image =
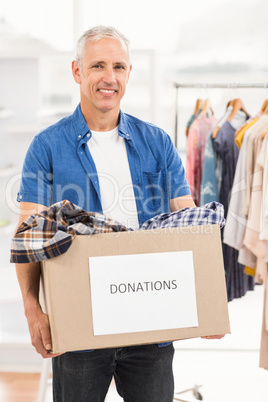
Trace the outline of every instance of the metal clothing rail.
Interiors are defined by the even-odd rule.
[[[203,89],[210,88],[220,89],[221,88],[229,89],[240,88],[250,89],[255,88],[261,88],[265,89],[266,87],[268,90],[268,82],[264,83],[225,83],[227,84],[221,83],[198,83],[188,84],[178,83],[174,83],[174,86],[176,90],[175,107],[176,107],[175,112],[175,147],[177,147],[178,139],[178,101],[179,89],[182,88],[193,88],[191,89],[199,88]]]

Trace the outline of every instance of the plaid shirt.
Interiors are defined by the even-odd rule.
[[[46,210],[40,213],[30,216],[21,224],[12,240],[11,247],[11,262],[16,263],[27,263],[40,261],[55,257],[66,252],[71,245],[74,238],[78,235],[89,235],[99,233],[117,232],[131,230],[118,222],[110,218],[98,213],[87,212],[69,201],[65,200],[54,204]],[[170,227],[179,227],[212,224],[220,224],[221,229],[225,223],[223,206],[217,202],[212,202],[201,207],[187,208],[171,213],[164,213],[156,216],[144,222],[140,228],[142,230]]]
[[[27,263],[39,261],[55,257],[64,253],[69,249],[76,235],[89,235],[99,233],[119,232],[128,230],[127,228],[116,221],[101,214],[97,213],[86,212],[78,206],[65,200],[54,204],[46,210],[30,216],[21,224],[12,240],[11,247],[11,262],[20,263]]]
[[[187,208],[182,209],[171,213],[165,213],[157,215],[143,223],[140,229],[146,230],[151,229],[173,227],[180,227],[193,226],[215,224],[220,224],[221,229],[225,226],[224,211],[223,205],[217,202],[211,202],[201,207]]]

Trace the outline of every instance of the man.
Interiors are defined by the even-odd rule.
[[[160,129],[121,112],[120,103],[126,89],[132,67],[130,63],[129,44],[126,38],[114,28],[98,26],[88,31],[78,41],[76,60],[72,62],[72,71],[75,82],[79,84],[81,101],[73,115],[69,116],[38,134],[30,146],[25,159],[20,190],[18,197],[21,209],[19,224],[29,215],[45,209],[53,203],[66,199],[89,211],[100,212],[108,215],[129,227],[136,229],[146,220],[159,213],[173,211],[186,207],[194,207],[181,161],[168,135]],[[134,402],[171,402],[173,398],[173,388],[172,361],[174,350],[172,344],[151,345],[123,348],[65,353],[61,355],[52,355],[48,317],[43,313],[39,303],[39,290],[40,268],[38,263],[17,265],[16,270],[23,297],[26,315],[33,345],[44,358],[53,357],[53,393],[55,402],[93,402],[104,401],[111,379],[115,377],[118,391],[125,401]]]

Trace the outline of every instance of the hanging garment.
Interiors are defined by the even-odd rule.
[[[266,267],[266,263],[264,262],[266,251],[266,242],[260,239],[261,221],[261,213],[263,177],[263,171],[262,167],[258,163],[257,159],[253,176],[251,197],[248,218],[246,224],[245,233],[243,243],[245,247],[253,253],[256,257],[256,267],[254,275],[256,283],[262,284],[264,281]]]
[[[257,159],[257,155],[259,154],[262,141],[262,137],[263,133],[268,127],[268,115],[263,115],[259,120],[259,122],[254,125],[255,129],[249,139],[248,144],[248,153],[246,169],[246,187],[245,210],[245,214],[248,215],[250,199],[252,186],[252,180],[255,164]]]
[[[224,231],[224,243],[238,250],[242,248],[248,216],[248,208],[252,186],[250,180],[253,174],[252,166],[254,165],[252,147],[254,147],[254,139],[262,134],[268,123],[268,116],[264,116],[254,124],[245,132],[238,157],[230,199],[226,224]],[[258,153],[257,148],[255,145],[256,152]],[[258,148],[260,151],[260,144]],[[255,156],[255,162],[256,160],[256,154]]]
[[[242,247],[246,222],[247,219],[244,213],[244,204],[246,185],[246,168],[247,148],[247,144],[252,130],[249,129],[244,135],[243,141],[241,147],[238,157],[237,162],[235,169],[235,173],[234,178],[229,205],[226,224],[227,228],[224,232],[224,243],[238,250]]]
[[[239,252],[238,261],[256,269],[254,274],[256,283],[263,283],[264,258],[265,250],[265,242],[259,239],[260,233],[261,207],[262,183],[263,172],[261,167],[257,162],[258,156],[261,150],[263,139],[263,133],[268,127],[268,115],[263,115],[252,127],[250,136],[247,144],[245,182],[246,185],[244,197],[243,213],[246,218],[245,229],[245,233],[243,242],[243,246]],[[251,255],[254,255],[256,259],[255,265],[252,265],[250,259]],[[247,267],[245,272],[248,272]]]
[[[219,201],[219,194],[221,186],[222,172],[222,162],[217,156],[214,146],[214,139],[231,114],[233,110],[233,106],[228,106],[224,114],[217,123],[217,126],[213,133],[208,137],[207,142],[205,146],[204,159],[203,165],[201,186],[200,195],[200,205],[202,205],[214,201]]]
[[[233,110],[233,106],[229,105],[229,107],[228,105],[224,114],[217,123],[217,125],[212,134],[212,138],[215,139],[219,131],[223,125],[227,120],[231,114]]]
[[[199,115],[201,113],[202,109],[198,109],[194,114],[192,114],[186,124],[186,135],[188,135],[189,131],[189,130],[191,126],[195,120]]]
[[[55,257],[66,252],[71,245],[74,238],[78,235],[93,235],[97,233],[104,233],[117,232],[131,230],[117,222],[101,214],[97,213],[87,212],[71,202],[65,200],[54,204],[46,210],[40,213],[30,216],[21,224],[12,240],[11,249],[11,262],[20,263],[27,263],[40,261]],[[218,203],[212,203],[202,207],[186,208],[175,212],[160,214],[143,223],[140,229],[144,230],[169,227],[178,227],[217,224],[222,228],[225,223],[223,207]]]
[[[268,200],[267,197],[268,185],[267,181],[268,177],[268,164],[267,160],[268,156],[268,136],[266,135],[263,140],[262,147],[258,159],[258,164],[262,167],[263,171],[263,180],[262,199],[262,203],[261,218],[262,226],[260,232],[260,239],[266,241],[266,248],[267,248],[268,210],[267,204]],[[265,257],[265,267],[263,271],[263,280],[265,287],[264,297],[263,312],[262,333],[261,337],[260,358],[260,366],[268,371],[268,267],[267,260]]]
[[[218,202],[219,200],[218,182],[216,173],[217,167],[217,156],[213,144],[212,134],[211,133],[207,140],[204,153],[204,160],[203,165],[201,186],[200,193],[200,204],[201,206],[207,203],[215,201]]]
[[[259,366],[264,369],[268,370],[268,330],[267,326],[268,320],[268,281],[267,268],[267,264],[266,267],[266,272],[264,284],[265,284],[264,299],[263,308],[263,312],[262,331],[261,336],[260,355]]]
[[[218,157],[222,163],[222,182],[219,196],[220,202],[224,205],[225,217],[227,216],[229,204],[229,196],[231,192],[235,173],[238,156],[238,148],[234,140],[235,131],[240,128],[244,123],[246,119],[246,115],[242,112],[236,114],[236,118],[232,124],[227,121],[222,127],[214,141],[215,149]],[[254,289],[254,278],[249,276],[244,273],[244,266],[238,263],[238,251],[231,247],[223,243],[223,255],[226,278],[228,301],[244,296],[247,291]]]
[[[229,246],[234,248],[239,251],[240,249],[240,255],[243,247],[243,243],[247,218],[244,212],[244,203],[246,187],[246,170],[247,148],[248,141],[252,131],[250,129],[244,134],[244,138],[238,157],[232,189],[227,216],[228,225],[227,230],[224,230],[223,238],[223,242]],[[247,262],[240,260],[238,261],[243,265],[247,265],[253,268],[256,266],[256,257],[252,256],[251,253],[247,257]],[[247,253],[244,249],[245,255]]]
[[[260,233],[260,239],[264,240],[268,240],[268,135],[266,135],[263,140],[262,147],[259,155],[258,160],[259,165],[263,168],[263,181],[262,202],[262,209],[261,214],[262,212],[261,218],[262,216],[262,227]]]
[[[228,207],[229,203],[229,194],[232,188],[238,156],[238,149],[234,141],[235,128],[227,121],[223,126],[214,140],[214,145],[217,156],[217,158],[221,160],[222,164],[222,183],[219,196],[221,201],[219,202],[223,203],[225,210],[225,216],[227,216]]]
[[[189,130],[187,144],[186,176],[188,183],[190,187],[192,196],[197,206],[201,205],[200,204],[200,188],[201,184],[204,159],[205,147],[208,137],[217,123],[217,118],[213,115],[209,117],[202,113],[195,119]]]

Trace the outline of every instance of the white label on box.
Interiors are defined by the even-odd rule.
[[[94,335],[103,335],[169,329],[198,326],[193,259],[192,251],[173,252],[140,254],[111,256],[89,257],[89,263]]]

